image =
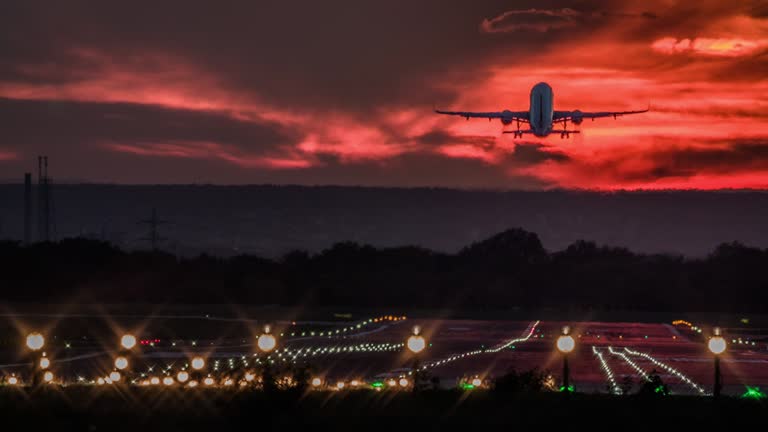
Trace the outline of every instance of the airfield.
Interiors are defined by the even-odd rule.
[[[23,345],[23,332],[35,328],[46,335],[45,351],[59,385],[101,385],[114,369],[113,362],[119,354],[119,334],[128,331],[135,333],[139,343],[130,353],[131,368],[123,372],[124,384],[146,385],[151,378],[175,377],[180,370],[190,371],[190,360],[199,355],[207,360],[203,373],[212,377],[218,387],[228,379],[238,380],[246,372],[267,363],[279,366],[307,366],[318,388],[340,391],[369,388],[376,382],[399,391],[407,389],[398,382],[411,377],[415,366],[440,388],[455,388],[464,383],[480,384],[472,387],[488,387],[493,379],[513,369],[520,372],[536,368],[551,374],[553,387],[559,386],[564,358],[555,346],[564,326],[568,326],[577,346],[569,356],[571,381],[578,393],[634,393],[654,370],[675,395],[711,396],[713,384],[713,355],[707,350],[707,333],[694,323],[570,322],[538,320],[469,320],[413,318],[402,315],[382,314],[363,319],[306,320],[254,319],[241,316],[179,315],[133,316],[129,315],[101,316],[86,314],[3,314],[3,336],[0,346],[0,383],[7,385],[13,376],[21,386],[31,367]],[[724,331],[729,347],[722,356],[723,394],[738,396],[749,387],[768,388],[768,338]],[[260,352],[256,342],[268,322],[278,346],[268,353]],[[404,345],[416,325],[428,344],[418,355],[411,352]],[[182,387],[187,384],[174,380],[170,385]]]

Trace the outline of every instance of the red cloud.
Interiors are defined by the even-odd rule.
[[[739,38],[710,38],[678,39],[671,37],[666,37],[655,41],[652,45],[653,50],[666,54],[696,54],[712,56],[733,57],[746,56],[768,47],[768,39],[751,40]]]

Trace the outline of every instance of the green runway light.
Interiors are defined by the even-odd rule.
[[[370,385],[374,388],[379,388],[384,387],[384,383],[380,381],[375,381],[377,382],[374,382]]]
[[[468,383],[462,383],[461,387],[462,387],[463,390],[471,390],[475,388],[476,387],[472,384]]]
[[[563,386],[560,386],[559,390],[560,392],[564,392],[566,391],[570,393],[573,393],[574,391],[575,390],[573,385],[569,385],[567,389]]]
[[[766,396],[758,387],[754,387],[746,386],[747,391],[740,397],[750,399],[755,399],[757,400],[766,398]]]

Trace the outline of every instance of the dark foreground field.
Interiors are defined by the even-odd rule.
[[[575,394],[566,399],[561,393],[512,395],[493,392],[428,391],[418,394],[362,391],[345,393],[313,392],[303,395],[296,393],[280,393],[171,390],[165,389],[71,387],[63,390],[48,389],[43,393],[31,394],[17,388],[0,389],[0,416],[5,430],[162,431],[218,430],[239,425],[250,430],[434,430],[456,429],[477,430],[485,426],[516,428],[522,426],[533,426],[548,429],[560,427],[570,430],[648,428],[668,430],[670,426],[701,427],[711,431],[715,427],[733,428],[744,425],[763,424],[768,413],[768,403],[727,398],[716,401],[698,397],[621,397]]]

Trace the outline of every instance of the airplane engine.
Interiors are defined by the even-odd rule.
[[[574,110],[571,122],[576,125],[580,125],[583,121],[583,117],[581,115],[581,111],[579,110]]]
[[[512,116],[512,112],[508,110],[504,110],[502,113],[504,117],[501,117],[501,121],[504,125],[508,125],[512,123],[513,119]]]

